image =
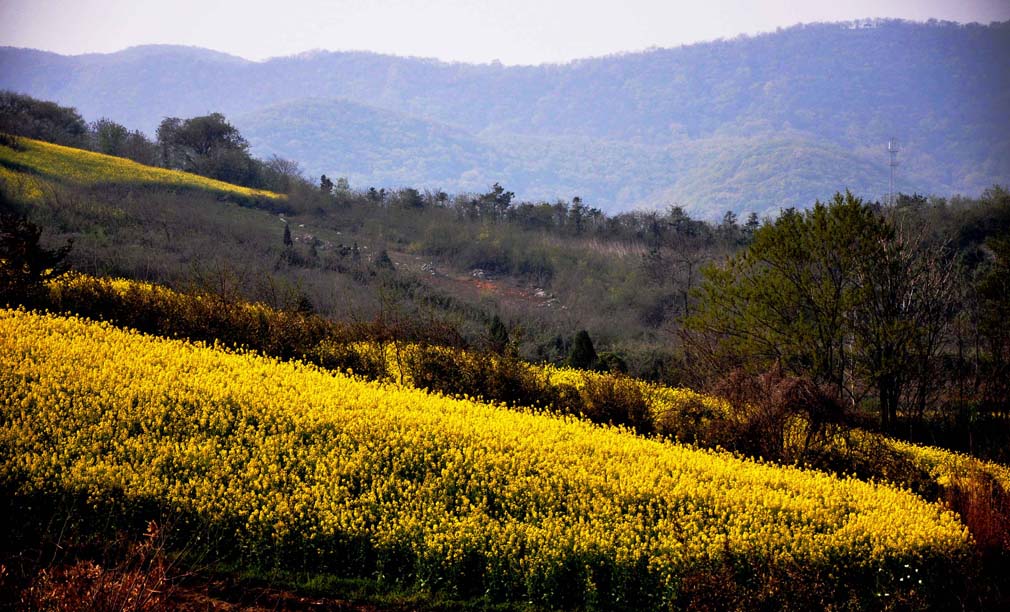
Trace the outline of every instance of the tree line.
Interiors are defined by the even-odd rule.
[[[691,355],[713,373],[747,370],[754,372],[773,371],[808,378],[854,408],[875,407],[880,428],[893,432],[902,424],[911,436],[929,420],[970,423],[1001,419],[1006,411],[1010,377],[1010,335],[1006,328],[1010,304],[1010,193],[997,187],[982,194],[991,214],[952,232],[935,232],[949,204],[905,196],[894,206],[880,206],[846,193],[804,211],[789,209],[756,230],[751,244],[721,264],[708,266],[696,294],[696,309],[684,319],[683,337]]]
[[[250,154],[248,142],[222,114],[216,113],[184,119],[166,116],[159,126],[154,141],[139,130],[132,130],[108,118],[102,118],[89,123],[73,108],[4,90],[0,95],[0,132],[88,150],[133,160],[139,163],[184,171],[244,186],[286,192],[290,189],[292,179],[299,175],[296,163],[276,157],[261,161]]]
[[[671,235],[744,243],[761,222],[753,212],[742,225],[734,212],[727,212],[719,225],[690,218],[682,207],[674,205],[663,211],[632,211],[609,215],[578,196],[547,202],[516,201],[515,194],[496,182],[484,193],[449,194],[439,189],[421,191],[412,187],[393,189],[370,187],[353,191],[346,178],[319,177],[318,183],[305,177],[297,162],[274,156],[264,160],[252,157],[247,139],[219,112],[190,118],[166,117],[159,123],[154,140],[105,117],[88,124],[76,109],[4,90],[0,95],[0,132],[126,158],[148,165],[180,170],[240,185],[286,193],[297,192],[308,208],[335,205],[369,205],[410,210],[448,209],[460,219],[491,224],[513,224],[527,230],[543,230],[563,235],[641,241],[657,247]]]

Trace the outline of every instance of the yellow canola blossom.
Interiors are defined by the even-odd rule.
[[[25,138],[18,138],[24,150],[16,150],[6,146],[0,146],[0,179],[10,183],[19,176],[29,176],[4,169],[4,164],[13,164],[37,174],[62,180],[70,180],[84,185],[103,184],[150,184],[159,186],[193,188],[246,197],[281,199],[286,196],[269,191],[244,187],[189,173],[144,165],[127,159]],[[39,191],[37,186],[29,189],[26,195],[31,195]]]
[[[723,414],[729,408],[725,401],[684,388],[672,388],[624,376],[623,381],[636,387],[642,395],[652,415],[659,417],[669,412],[678,412],[691,403],[701,404],[716,414]],[[576,390],[584,390],[589,383],[613,378],[615,374],[584,370],[547,364],[542,365],[522,363],[540,382],[551,387],[570,387]],[[353,347],[362,354],[382,350],[388,367],[389,379],[413,386],[415,382],[410,375],[409,368],[404,367],[419,349],[418,345],[407,343],[388,343],[381,347],[372,342],[356,342]],[[444,352],[444,355],[463,365],[466,360],[489,357],[480,356],[458,349],[446,347],[426,346],[424,350]]]
[[[97,288],[104,290],[110,290],[124,300],[128,298],[140,299],[143,303],[157,303],[161,305],[168,305],[170,310],[177,313],[184,310],[193,302],[204,302],[215,298],[211,295],[182,293],[160,284],[121,278],[96,277],[75,272],[71,272],[47,281],[47,285],[51,298],[55,303],[59,303],[62,295],[80,289],[86,290]],[[271,308],[261,303],[244,301],[228,302],[229,307],[240,311],[247,316],[270,315],[282,312]],[[218,306],[221,302],[211,302]]]
[[[1005,490],[1010,490],[1010,468],[951,451],[903,442],[873,432],[853,430],[846,436],[835,436],[830,443],[845,451],[882,447],[909,459],[917,467],[925,471],[943,487],[949,487],[957,481],[981,473],[991,478]],[[57,302],[61,292],[74,290],[76,285],[86,288],[101,284],[125,296],[139,296],[143,301],[170,304],[177,310],[184,310],[189,301],[208,298],[180,293],[161,285],[133,280],[98,278],[81,274],[71,274],[49,281],[49,289]],[[683,388],[674,388],[638,380],[626,378],[624,382],[637,386],[653,417],[660,421],[667,415],[675,415],[689,408],[696,410],[699,406],[712,415],[729,417],[729,406],[724,400]],[[387,380],[413,386],[408,367],[403,367],[421,347],[408,343],[393,343],[357,342],[352,345],[355,352],[386,362]],[[614,375],[549,365],[522,364],[547,386],[566,386],[582,391],[590,381],[598,382]],[[232,304],[249,317],[274,315],[278,312],[262,304],[246,302]],[[427,346],[424,350],[439,351],[456,362],[480,358],[474,354],[452,348]],[[801,447],[805,434],[805,424],[796,420],[788,435]]]
[[[967,479],[983,474],[990,478],[1004,491],[1010,491],[1010,467],[990,461],[985,461],[961,453],[933,447],[918,445],[894,439],[886,439],[890,448],[912,459],[915,465],[929,473],[932,478],[943,487],[948,487],[960,480]]]
[[[315,367],[178,341],[158,339],[79,319],[6,310],[0,312],[0,467],[27,490],[67,489],[87,492],[96,502],[122,495],[128,500],[148,500],[225,525],[236,525],[236,539],[245,550],[268,550],[296,540],[320,548],[363,539],[376,550],[408,551],[420,566],[444,572],[475,563],[487,572],[527,585],[578,559],[604,559],[617,567],[646,568],[663,584],[673,585],[685,569],[731,554],[776,561],[836,567],[863,567],[966,554],[971,537],[953,514],[898,488],[699,450],[573,419],[534,414],[330,373]]]

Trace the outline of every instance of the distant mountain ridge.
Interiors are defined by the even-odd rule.
[[[26,49],[0,48],[0,87],[76,106],[90,120],[103,116],[151,132],[162,117],[223,112],[239,126],[260,155],[276,154],[298,160],[309,173],[348,176],[356,187],[407,185],[477,191],[498,180],[523,198],[566,199],[580,194],[587,203],[612,211],[638,206],[680,205],[709,218],[726,210],[767,212],[786,206],[805,206],[844,187],[871,199],[887,191],[886,139],[894,135],[902,145],[897,185],[900,190],[940,194],[976,193],[995,183],[1010,184],[1010,21],[986,26],[875,20],[870,28],[851,28],[849,24],[811,24],[757,36],[539,66],[470,65],[358,52],[318,52],[254,62],[204,49],[167,46],[138,47],[107,55],[64,56]]]

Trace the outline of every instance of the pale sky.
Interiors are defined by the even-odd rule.
[[[400,55],[433,57],[449,61],[484,62],[498,60],[505,64],[534,64],[683,44],[771,31],[798,23],[890,17],[922,21],[929,19],[985,23],[1010,20],[1010,0],[711,0],[694,1],[630,0],[617,1],[573,0],[426,0],[292,0],[280,1],[246,0],[0,0],[0,46],[32,47],[67,54],[115,51],[139,44],[166,43],[205,47],[256,60],[314,50],[365,50]]]

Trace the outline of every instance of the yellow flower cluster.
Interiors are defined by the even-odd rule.
[[[853,430],[846,435],[833,436],[829,443],[844,451],[864,449],[882,446],[907,458],[917,467],[926,471],[942,486],[947,487],[955,480],[980,472],[990,476],[1006,490],[1010,490],[1010,468],[947,450],[902,442],[873,432]],[[172,305],[173,310],[184,310],[190,300],[207,299],[202,297],[179,293],[162,285],[126,279],[107,279],[72,273],[49,281],[49,288],[57,303],[61,292],[74,290],[76,284],[86,288],[101,284],[124,296],[132,294],[142,296],[143,300]],[[674,388],[627,378],[628,383],[637,385],[652,414],[660,423],[667,415],[676,415],[687,408],[700,406],[713,415],[731,417],[728,404],[724,400],[683,388]],[[405,366],[419,349],[418,345],[388,342],[383,345],[372,342],[358,342],[351,345],[355,352],[387,363],[387,380],[413,386],[409,370]],[[522,364],[543,383],[550,386],[566,386],[581,390],[591,381],[598,381],[614,375],[551,365]],[[276,315],[277,311],[262,304],[243,302],[232,305],[249,317]],[[804,422],[797,416],[787,433],[787,444],[802,446],[806,431]],[[478,358],[473,354],[456,349],[427,346],[426,350],[442,351],[462,366],[465,360]]]
[[[926,471],[941,486],[948,487],[960,480],[971,478],[980,473],[992,478],[1004,491],[1010,491],[1010,468],[1002,464],[982,460],[963,454],[938,448],[918,445],[898,440],[880,437],[893,450],[910,458],[916,466]],[[874,434],[864,434],[870,437]]]
[[[214,299],[213,296],[196,293],[182,293],[160,284],[120,278],[106,278],[71,272],[47,281],[47,285],[52,301],[59,303],[62,295],[80,289],[85,291],[97,289],[109,291],[126,301],[130,298],[138,299],[145,303],[157,303],[168,306],[169,311],[177,313],[190,307],[193,302],[199,303]],[[246,317],[269,316],[282,312],[260,303],[244,301],[227,302],[231,308],[238,309]]]
[[[16,198],[31,201],[39,201],[43,196],[42,186],[36,178],[26,173],[15,171],[0,165],[0,186]],[[4,147],[0,147],[0,157],[2,157]]]
[[[524,585],[580,559],[605,559],[616,567],[645,568],[663,584],[674,585],[684,569],[731,554],[778,562],[859,567],[936,557],[955,558],[970,547],[970,536],[952,513],[897,488],[695,449],[577,420],[529,413],[331,373],[312,366],[179,341],[154,338],[79,319],[0,310],[0,468],[31,490],[72,489],[102,500],[118,494],[130,500],[149,500],[226,525],[241,525],[235,536],[244,547],[263,550],[294,540],[320,547],[357,538],[380,550],[408,551],[420,566],[445,572],[472,563]]]
[[[637,388],[648,405],[650,413],[659,418],[668,413],[681,411],[687,405],[694,403],[703,405],[715,414],[724,414],[728,408],[725,401],[684,388],[672,388],[632,378],[623,379]],[[524,363],[523,367],[527,368],[543,385],[555,387],[563,386],[582,391],[590,383],[612,378],[614,374],[556,366]],[[412,387],[415,383],[406,365],[421,347],[408,343],[387,343],[383,348],[369,342],[354,343],[355,350],[363,354],[371,354],[383,351],[390,379]],[[477,355],[453,348],[427,346],[424,350],[444,352],[445,356],[450,357],[462,367],[466,366],[466,361],[476,359]]]
[[[86,185],[99,184],[148,184],[170,187],[188,187],[247,197],[280,199],[286,196],[269,191],[244,187],[184,172],[148,166],[126,159],[25,138],[19,138],[24,150],[19,151],[0,145],[0,164],[5,162],[16,164],[38,174],[62,180],[69,180]],[[10,182],[14,173],[8,171],[0,175],[5,181]]]

